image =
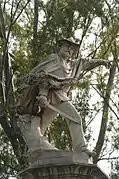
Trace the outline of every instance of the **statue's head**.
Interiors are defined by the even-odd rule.
[[[63,57],[64,55],[65,59],[67,57],[68,58],[72,58],[73,56],[73,58],[77,57],[79,50],[79,44],[75,43],[72,39],[73,38],[68,38],[70,39],[62,39],[58,41],[57,40],[57,45],[58,49],[57,52]]]

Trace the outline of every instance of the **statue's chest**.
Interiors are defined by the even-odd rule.
[[[70,76],[72,71],[71,64],[70,62],[64,61],[60,61],[59,59],[57,60],[56,60],[52,63],[53,64],[48,67],[48,71],[55,75],[59,76],[60,77],[65,77]]]
[[[62,63],[62,68],[65,76],[70,76],[72,72],[72,68],[71,63],[70,61],[65,61],[63,62]]]

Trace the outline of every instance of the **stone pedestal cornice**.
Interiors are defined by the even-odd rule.
[[[78,158],[78,154],[76,154],[72,152],[64,152],[58,151],[60,152],[55,152],[51,151],[53,152],[43,152],[42,155],[38,157],[36,161],[30,164],[29,168],[28,168],[20,173],[21,178],[24,179],[108,179],[108,176],[96,165],[95,164],[81,163],[80,159],[80,155]]]

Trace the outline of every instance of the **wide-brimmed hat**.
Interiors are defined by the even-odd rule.
[[[74,47],[74,48],[79,49],[79,47],[80,45],[76,43],[73,39],[74,38],[70,38],[66,39],[62,39],[57,41],[57,44],[60,45],[69,44]]]

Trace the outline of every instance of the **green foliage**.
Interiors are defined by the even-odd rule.
[[[13,151],[12,147],[7,137],[3,132],[4,131],[0,129],[0,178],[3,179],[7,179],[9,175],[10,176],[15,176],[19,166],[15,156],[13,152]]]
[[[63,119],[60,115],[59,118],[58,116],[56,120],[54,120],[54,121],[49,129],[48,134],[49,141],[52,143],[53,142],[58,149],[65,150],[71,150],[72,148],[71,142],[71,138],[68,127],[66,123],[65,119]]]

